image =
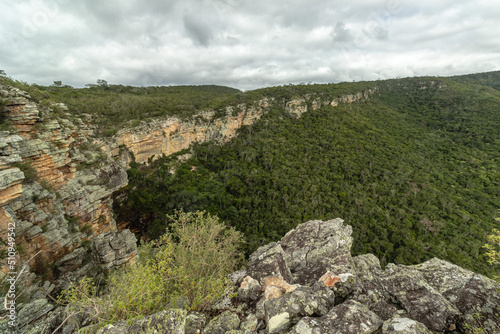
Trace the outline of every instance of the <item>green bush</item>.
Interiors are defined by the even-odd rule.
[[[189,299],[188,309],[202,311],[222,296],[229,283],[226,278],[227,274],[233,271],[243,258],[238,246],[242,240],[242,235],[232,228],[228,228],[216,217],[202,212],[190,213],[178,212],[173,216],[167,217],[172,221],[171,228],[159,241],[143,244],[139,249],[139,262],[127,268],[112,272],[109,277],[106,294],[102,294],[91,279],[86,278],[62,293],[59,299],[60,303],[69,304],[69,309],[75,314],[84,312],[100,325],[104,325],[122,320],[133,320],[159,311],[167,304],[174,304],[180,299]]]
[[[226,275],[235,270],[236,266],[243,260],[243,256],[239,249],[244,236],[233,228],[227,228],[217,217],[201,212],[189,213],[177,212],[172,216],[166,216],[171,220],[170,231],[163,235],[157,243],[161,249],[156,255],[156,260],[158,271],[162,275],[169,290],[171,299],[187,297],[190,309],[202,311],[221,297],[229,282],[226,281]]]
[[[30,183],[39,180],[37,172],[35,168],[31,165],[31,161],[27,160],[25,162],[21,163],[13,163],[12,166],[15,167],[19,168],[24,174],[25,178],[24,177],[24,182]]]

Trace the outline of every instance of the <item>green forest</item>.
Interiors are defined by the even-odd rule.
[[[263,244],[279,239],[298,224],[313,219],[331,219],[340,217],[353,226],[354,254],[374,253],[384,265],[391,262],[412,264],[438,257],[489,276],[499,271],[486,262],[483,245],[494,226],[500,204],[500,93],[497,89],[500,76],[496,73],[497,80],[479,80],[475,78],[417,78],[346,84],[288,86],[269,88],[238,94],[241,101],[250,101],[267,96],[279,101],[311,94],[328,98],[376,87],[378,92],[365,101],[310,110],[297,120],[286,112],[282,103],[276,103],[261,120],[240,130],[237,137],[221,146],[210,143],[194,145],[189,160],[181,162],[176,157],[188,151],[157,159],[149,166],[132,163],[129,172],[129,185],[116,195],[115,208],[119,221],[129,223],[130,227],[148,238],[158,238],[168,225],[165,216],[179,209],[186,211],[205,210],[219,217],[245,234],[247,255]]]

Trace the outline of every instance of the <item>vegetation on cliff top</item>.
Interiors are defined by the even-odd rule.
[[[374,253],[384,264],[391,262],[411,264],[438,257],[483,274],[493,274],[493,268],[487,263],[482,246],[495,224],[494,220],[500,200],[500,92],[487,86],[460,83],[448,78],[413,78],[360,84],[367,88],[378,87],[378,92],[367,101],[323,108],[305,113],[300,119],[294,119],[277,103],[268,114],[252,126],[242,128],[237,137],[223,146],[208,143],[195,145],[192,158],[179,164],[175,157],[160,158],[147,167],[134,164],[129,173],[129,186],[123,190],[127,199],[116,207],[119,219],[155,238],[166,226],[165,215],[177,209],[189,211],[203,209],[219,216],[245,234],[248,254],[260,246],[278,238],[298,224],[311,219],[344,218],[354,229],[353,253],[357,254]],[[312,92],[335,85],[291,87],[294,91]],[[274,90],[268,87],[263,95],[272,96]],[[275,89],[279,96],[288,87],[280,87]],[[175,174],[169,173],[175,166]]]

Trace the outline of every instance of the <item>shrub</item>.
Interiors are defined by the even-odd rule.
[[[27,160],[25,162],[21,163],[13,163],[12,166],[15,167],[19,168],[24,174],[25,178],[24,177],[24,182],[26,182],[30,183],[36,181],[38,181],[38,175],[36,169],[31,165],[31,161]]]
[[[133,320],[158,311],[164,307],[166,303],[173,304],[181,298],[189,300],[188,308],[201,311],[221,297],[228,285],[226,275],[234,270],[236,265],[243,259],[238,247],[242,240],[242,235],[232,228],[228,228],[214,216],[202,212],[190,213],[178,212],[173,216],[166,217],[171,221],[171,229],[156,242],[145,243],[139,247],[140,260],[137,264],[121,270],[116,270],[110,274],[106,294],[101,295],[96,285],[88,278],[81,281],[62,293],[59,299],[61,303],[68,304],[73,314],[85,312],[101,325],[105,325],[121,320]]]
[[[162,275],[169,290],[172,298],[188,297],[190,309],[201,311],[221,297],[229,283],[226,279],[226,275],[233,271],[243,258],[239,250],[244,236],[233,228],[228,228],[215,216],[201,212],[190,213],[178,212],[173,216],[166,216],[170,221],[170,230],[159,239],[160,250],[156,256],[158,270]]]

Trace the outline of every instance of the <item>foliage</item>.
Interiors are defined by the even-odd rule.
[[[23,182],[31,183],[39,180],[37,171],[36,170],[32,165],[30,160],[25,160],[24,162],[20,163],[12,163],[11,165],[20,169],[23,173],[25,178],[24,178]]]
[[[496,229],[493,229],[491,234],[487,236],[488,243],[483,246],[486,250],[486,254],[487,260],[490,264],[500,264],[500,230]],[[500,282],[500,275],[495,275],[495,279]],[[497,221],[500,221],[500,218],[496,218]]]
[[[161,237],[157,243],[161,250],[156,254],[158,272],[163,276],[167,285],[176,297],[188,297],[190,308],[201,311],[221,297],[229,283],[226,278],[227,274],[233,271],[242,260],[241,255],[238,250],[242,241],[242,234],[231,228],[227,228],[217,217],[201,212],[191,213],[177,212],[172,216],[168,216],[170,223],[168,232]]]
[[[379,89],[369,100],[310,111],[295,119],[285,112],[282,103],[275,103],[270,112],[251,126],[242,128],[234,139],[221,146],[211,143],[195,144],[193,157],[183,163],[173,157],[156,159],[150,166],[133,165],[129,172],[129,185],[118,194],[115,208],[119,221],[132,222],[132,227],[155,239],[168,224],[163,217],[177,209],[188,211],[205,210],[222,218],[245,235],[248,255],[259,246],[278,239],[298,224],[311,219],[328,219],[343,217],[354,229],[353,254],[373,253],[385,264],[391,262],[412,264],[439,257],[480,273],[491,275],[497,270],[488,265],[482,251],[484,237],[493,227],[492,220],[500,199],[500,115],[496,112],[500,106],[500,93],[491,89],[478,89],[476,85],[463,84],[446,78],[413,78],[370,83],[266,88],[264,92],[247,92],[257,97],[276,95],[275,100],[292,98],[301,93],[314,94],[328,99],[360,89]]]
[[[97,286],[91,279],[87,278],[63,291],[59,299],[60,304],[68,304],[71,312],[76,313],[85,312],[101,325],[112,323],[122,320],[131,320],[143,317],[158,311],[164,307],[166,303],[175,303],[178,298],[185,297],[189,299],[189,309],[202,310],[222,296],[227,285],[226,275],[234,270],[236,265],[241,259],[238,250],[238,245],[241,241],[241,235],[232,228],[228,228],[215,217],[202,212],[190,213],[179,212],[167,218],[171,221],[171,229],[158,241],[143,244],[139,249],[139,262],[127,268],[110,273],[106,291],[100,291]]]

